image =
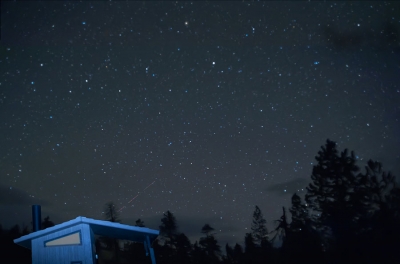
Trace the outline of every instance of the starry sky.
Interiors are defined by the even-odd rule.
[[[195,242],[204,224],[209,223],[216,231],[216,237],[222,246],[226,243],[243,242],[245,233],[249,232],[255,204],[261,208],[270,231],[281,214],[282,206],[289,206],[292,193],[304,194],[317,153],[328,138],[337,142],[339,151],[348,148],[355,151],[361,168],[371,158],[382,162],[385,170],[391,170],[396,176],[400,171],[400,86],[400,2],[239,2],[138,2],[42,1],[18,2],[1,1],[0,109],[0,223],[5,227],[31,224],[31,204],[42,204],[42,216],[49,216],[56,224],[81,216],[104,220],[103,207],[107,201],[115,201],[123,224],[132,224],[140,217],[148,227],[158,229],[163,212],[170,210],[177,217],[179,228]]]

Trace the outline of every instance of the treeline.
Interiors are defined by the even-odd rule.
[[[8,229],[3,229],[0,224],[0,247],[1,259],[8,263],[18,263],[25,264],[32,263],[31,250],[25,248],[15,244],[13,240],[27,234],[31,233],[31,230],[29,230],[28,226],[24,226],[20,229],[19,225],[15,225],[11,228],[7,230]],[[49,216],[44,218],[41,224],[41,230],[55,225],[51,220]],[[4,263],[1,260],[0,263]]]
[[[278,264],[301,263],[316,263],[339,264],[348,263],[400,263],[400,189],[396,184],[395,178],[391,173],[383,172],[380,162],[368,161],[363,171],[357,166],[355,154],[346,150],[339,153],[335,142],[328,140],[316,156],[317,164],[312,168],[311,183],[307,186],[304,201],[297,193],[293,194],[288,217],[287,209],[283,207],[281,217],[276,220],[276,229],[267,231],[266,221],[259,207],[255,206],[250,233],[245,234],[243,246],[240,244],[219,246],[213,227],[206,223],[199,231],[204,235],[199,240],[192,243],[184,233],[179,232],[178,223],[172,212],[168,211],[161,218],[160,234],[153,246],[158,264],[173,263],[198,264],[203,263],[242,264],[274,263]],[[145,252],[142,244],[130,242],[123,242],[107,238],[98,238],[96,244],[99,251],[99,263],[151,263]],[[108,203],[105,209],[107,220],[118,221],[118,213],[112,203]],[[7,232],[1,231],[2,244],[7,234],[7,239],[15,238],[27,232],[26,228],[21,234],[16,226]],[[144,222],[138,218],[135,225],[144,227]],[[281,242],[279,247],[273,247],[277,238]],[[16,263],[31,263],[17,261]]]

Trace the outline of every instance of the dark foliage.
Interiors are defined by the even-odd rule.
[[[343,151],[339,153],[335,142],[328,140],[316,157],[317,163],[313,168],[311,175],[311,182],[306,189],[305,202],[295,193],[292,197],[289,217],[284,207],[281,216],[276,222],[276,228],[271,232],[267,232],[266,223],[260,208],[255,206],[250,233],[245,234],[243,248],[239,243],[232,247],[226,244],[224,256],[222,252],[213,229],[209,224],[205,224],[200,231],[204,236],[193,244],[185,234],[178,232],[177,218],[169,211],[163,214],[160,227],[160,235],[153,244],[158,264],[171,263],[198,264],[202,263],[247,264],[270,263],[282,264],[301,263],[315,264],[320,263],[332,264],[341,263],[400,263],[400,255],[397,250],[400,246],[400,188],[396,186],[395,177],[390,173],[384,172],[381,163],[369,160],[364,172],[360,172],[354,152]],[[151,263],[141,243],[126,242],[122,249],[114,242],[107,243],[99,239],[96,243],[98,249],[115,250],[115,257],[109,263]],[[30,251],[15,245],[12,240],[30,232],[26,227],[21,230],[17,225],[9,230],[3,230],[0,225],[0,242],[6,259],[13,259],[15,263],[31,263]],[[119,222],[118,213],[112,203],[107,203],[105,214],[108,221]],[[47,216],[42,223],[43,228],[54,225]],[[138,218],[135,225],[144,227],[144,222]]]
[[[177,222],[174,215],[169,211],[167,211],[164,215],[164,216],[161,220],[162,224],[159,226],[160,234],[160,235],[163,239],[165,243],[172,247],[175,241],[174,241],[176,237],[178,234],[178,229]]]
[[[111,262],[116,263],[118,263],[121,255],[120,243],[118,239],[107,237],[103,237],[101,236],[96,239],[96,246],[99,250],[108,251],[112,251],[113,253],[112,259]],[[117,223],[121,222],[116,206],[112,201],[110,201],[104,205],[104,211],[103,211],[105,218],[105,220],[112,222],[117,222]]]
[[[219,263],[220,261],[220,255],[221,251],[217,241],[213,234],[211,232],[215,229],[210,226],[210,225],[206,224],[201,228],[201,233],[205,234],[206,236],[205,237],[201,237],[199,243],[201,250],[202,254],[202,258],[205,262],[203,263]]]
[[[16,239],[22,236],[27,235],[31,232],[27,226],[23,226],[21,231],[20,225],[15,225],[8,230],[4,230],[0,224],[0,249],[1,255],[3,260],[7,260],[11,263],[32,263],[31,250],[20,246],[14,243],[14,239]],[[54,223],[51,221],[49,215],[42,221],[41,228],[43,229],[54,226]]]
[[[211,232],[214,231],[214,227],[213,229],[209,224],[205,224],[202,228],[201,233],[206,234],[206,236],[212,235],[211,234]]]
[[[45,217],[41,224],[41,229],[45,229],[53,226],[56,225],[51,221],[49,216],[48,216],[46,217]]]
[[[141,227],[145,227],[145,225],[143,221],[139,218],[137,221],[136,219],[135,226]]]
[[[314,166],[311,177],[312,182],[307,188],[306,200],[311,210],[311,224],[318,232],[326,249],[326,257],[333,263],[374,263],[379,259],[379,263],[390,258],[390,263],[400,260],[393,248],[400,246],[399,231],[399,207],[397,194],[398,190],[395,185],[395,178],[389,173],[383,173],[381,163],[369,161],[364,174],[359,172],[354,152],[349,155],[347,149],[338,154],[335,142],[328,140],[326,144],[318,154],[316,158],[318,164]]]
[[[111,201],[104,205],[104,210],[105,220],[112,222],[121,222],[119,218],[119,212],[118,212],[115,204]]]
[[[255,206],[255,210],[253,213],[253,219],[251,227],[252,232],[252,236],[255,244],[259,246],[268,239],[268,231],[266,226],[266,222],[260,209],[258,206]]]

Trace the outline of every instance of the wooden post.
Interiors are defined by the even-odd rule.
[[[152,263],[152,264],[156,264],[156,258],[155,260],[154,250],[151,245],[149,236],[146,236],[148,248],[149,250]]]

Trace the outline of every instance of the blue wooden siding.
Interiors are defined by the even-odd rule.
[[[51,264],[55,263],[62,264],[69,264],[73,261],[80,261],[84,264],[92,264],[94,263],[92,243],[91,240],[92,232],[89,225],[81,223],[77,225],[54,232],[40,237],[32,240],[32,256],[33,264]],[[58,238],[77,231],[81,232],[82,245],[59,246],[45,247],[44,242]]]

